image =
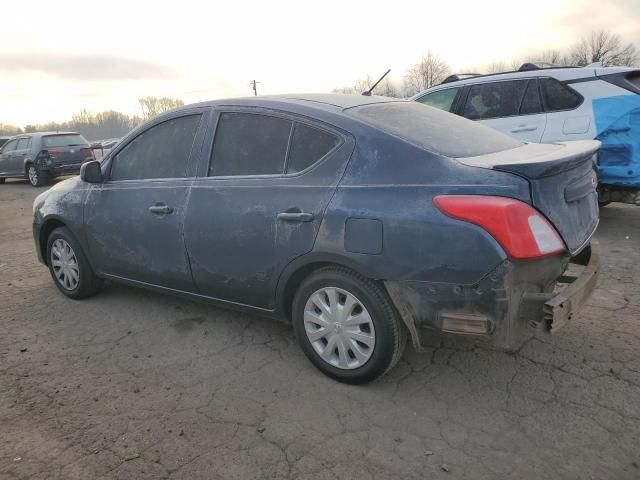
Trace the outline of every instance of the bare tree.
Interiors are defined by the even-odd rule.
[[[138,100],[142,110],[144,119],[149,119],[161,113],[178,107],[184,105],[183,101],[179,99],[166,97],[157,97],[147,96]]]
[[[450,70],[449,65],[442,59],[428,50],[422,58],[420,62],[406,72],[404,79],[405,94],[412,95],[422,90],[429,88],[434,85],[441,83],[446,77]]]
[[[624,44],[620,36],[604,30],[593,31],[588,35],[582,38],[573,48],[570,53],[570,58],[572,63],[579,66],[583,66],[597,62],[601,62],[603,66],[635,66],[638,62],[638,52],[635,46],[630,43]]]
[[[331,91],[334,93],[349,94],[360,94],[370,89],[377,79],[373,78],[370,74],[367,74],[365,79],[360,79],[355,82],[353,86],[336,88]],[[372,93],[375,95],[394,97],[401,97],[402,93],[401,88],[392,80],[387,75],[376,87]]]
[[[9,136],[18,134],[22,133],[22,129],[16,126],[7,124],[0,123],[0,136]]]

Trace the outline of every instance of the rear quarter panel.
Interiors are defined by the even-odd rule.
[[[526,180],[511,174],[462,165],[458,162],[425,151],[383,133],[376,133],[360,139],[344,177],[327,209],[313,251],[344,256],[364,274],[372,278],[388,280],[409,280],[469,284],[474,284],[503,261],[506,257],[502,249],[488,233],[477,226],[451,219],[440,212],[433,203],[434,196],[445,194],[470,194],[501,195],[530,202],[529,184]],[[376,222],[356,222],[359,228],[350,228],[355,219],[372,220]]]

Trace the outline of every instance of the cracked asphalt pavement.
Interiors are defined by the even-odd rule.
[[[343,385],[324,377],[303,357],[289,325],[113,284],[88,301],[68,301],[54,286],[47,270],[37,262],[31,236],[31,205],[40,190],[18,181],[8,181],[0,190],[0,479],[249,479],[258,478],[343,479],[471,479],[510,478],[533,479],[640,479],[640,207],[612,205],[603,209],[597,234],[602,260],[602,278],[587,308],[557,334],[532,339],[517,355],[483,350],[437,341],[423,354],[409,348],[396,368],[376,383],[359,387]]]

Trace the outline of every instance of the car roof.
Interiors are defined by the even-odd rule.
[[[300,107],[306,109],[316,109],[318,110],[339,112],[347,109],[370,104],[394,102],[404,102],[408,100],[374,95],[369,96],[352,94],[335,94],[318,93],[314,94],[295,94],[234,98],[217,100],[188,105],[180,108],[189,108],[205,106],[238,106],[273,107],[277,105],[284,107],[288,110],[295,111]]]
[[[544,68],[533,70],[506,72],[472,76],[461,80],[444,83],[426,89],[410,98],[414,100],[422,96],[426,93],[443,89],[481,83],[486,83],[505,80],[530,78],[541,77],[550,77],[561,81],[574,80],[634,70],[632,67],[601,67],[587,66],[585,67],[566,67]]]

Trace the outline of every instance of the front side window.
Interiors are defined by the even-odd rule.
[[[453,104],[457,94],[460,89],[458,88],[449,88],[446,89],[435,91],[417,99],[418,102],[439,109],[450,112],[452,111]]]
[[[288,144],[293,122],[285,119],[260,114],[246,113],[226,112],[220,114],[214,141],[209,171],[209,176],[236,176],[282,174],[284,170]]]
[[[299,172],[309,167],[322,158],[334,148],[339,142],[338,138],[326,132],[308,126],[303,124],[297,123],[295,127],[291,143],[287,165],[286,173],[290,174]]]
[[[28,148],[29,142],[29,138],[23,138],[19,139],[16,149],[17,150],[24,150]]]
[[[18,141],[17,139],[16,139],[8,141],[2,148],[2,153],[7,153],[16,150],[16,148]]]
[[[527,81],[513,81],[495,82],[473,85],[469,91],[462,114],[466,118],[474,120],[479,120],[511,116],[518,115],[521,102],[527,85]]]
[[[112,181],[166,178],[182,178],[187,176],[189,158],[200,121],[201,115],[197,114],[172,119],[154,126],[139,135],[129,143],[113,158],[110,177]]]
[[[573,109],[578,107],[582,102],[582,98],[577,92],[561,83],[557,80],[550,78],[541,78],[540,83],[545,106],[547,111],[555,111]]]

